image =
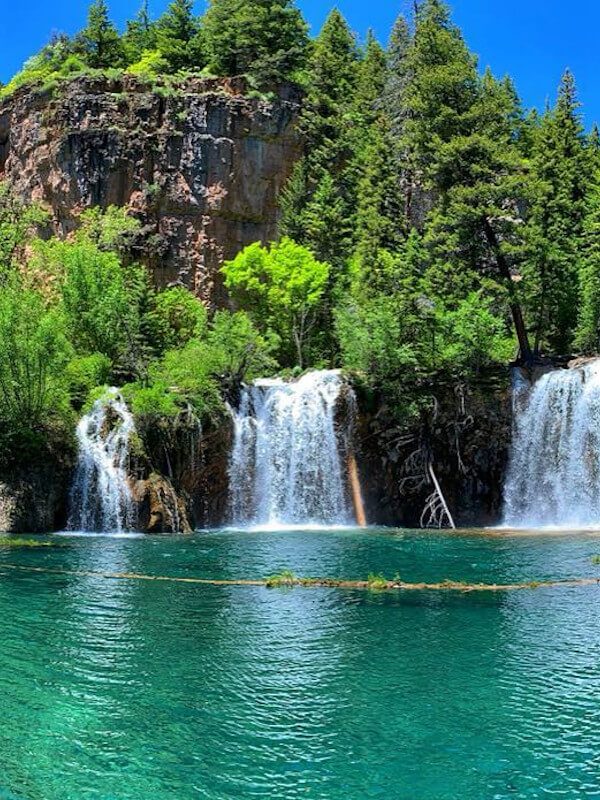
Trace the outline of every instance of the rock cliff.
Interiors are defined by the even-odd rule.
[[[359,463],[367,515],[371,523],[412,527],[435,522],[425,510],[434,490],[428,467],[432,465],[456,524],[460,527],[499,524],[502,518],[504,476],[509,458],[512,430],[512,398],[510,370],[494,368],[474,379],[469,385],[440,380],[422,387],[422,398],[428,398],[422,415],[402,425],[390,413],[383,398],[359,396],[361,412]]]
[[[150,267],[159,286],[178,281],[195,291],[205,301],[218,305],[226,302],[217,267],[249,243],[274,239],[278,218],[277,198],[299,155],[301,144],[295,125],[300,99],[293,87],[283,87],[274,101],[249,97],[243,79],[211,79],[187,78],[173,85],[153,86],[133,76],[117,79],[78,77],[45,92],[22,88],[0,105],[0,179],[7,179],[23,199],[39,201],[51,210],[55,231],[65,236],[76,227],[78,214],[87,207],[116,205],[128,207],[144,226],[133,255]]]

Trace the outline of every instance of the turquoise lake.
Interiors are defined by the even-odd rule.
[[[591,558],[600,552],[600,534],[449,534],[383,530],[297,530],[277,532],[220,531],[185,537],[56,536],[57,548],[0,550],[0,797],[15,800],[242,800],[254,798],[341,800],[484,800],[530,798],[600,798],[600,587],[548,588],[497,593],[387,592],[206,586],[182,583],[108,579],[103,572],[223,579],[260,578],[286,568],[299,575],[363,579],[371,572],[413,581],[455,580],[505,582],[600,576]]]

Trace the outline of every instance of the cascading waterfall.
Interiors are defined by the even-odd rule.
[[[70,514],[68,526],[70,530],[120,533],[133,527],[133,502],[126,471],[129,449],[130,438],[135,429],[133,418],[117,389],[112,388],[102,399],[96,401],[91,411],[82,418],[77,426],[78,458],[70,499]]]
[[[594,361],[575,368],[553,371],[543,376],[528,391],[522,384],[516,386],[514,395],[515,423],[512,452],[505,490],[505,525],[513,527],[567,526],[572,527],[600,526],[600,361]]]
[[[345,437],[341,435],[336,422],[337,407],[345,384],[338,371],[318,371],[307,374],[293,384],[278,380],[261,380],[243,390],[239,409],[234,414],[234,441],[229,468],[231,517],[234,524],[347,524],[353,521],[352,507],[344,462]]]

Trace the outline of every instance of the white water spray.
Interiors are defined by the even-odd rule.
[[[515,386],[515,426],[512,451],[505,491],[505,525],[512,527],[540,527],[544,526],[583,527],[600,526],[600,361],[594,361],[576,368],[553,371],[540,378],[529,391],[521,385]]]
[[[131,435],[135,430],[133,417],[116,389],[110,389],[104,397],[96,402],[91,411],[82,418],[77,426],[78,460],[71,493],[70,514],[68,526],[70,530],[119,533],[132,528],[134,515],[132,497],[127,477],[126,467],[129,456],[129,444]]]
[[[313,524],[342,525],[352,523],[353,519],[343,455],[343,442],[336,425],[336,410],[344,383],[338,371],[318,371],[307,374],[294,384],[278,380],[261,380],[243,390],[239,409],[234,414],[234,443],[229,466],[231,518],[234,524],[286,525]]]

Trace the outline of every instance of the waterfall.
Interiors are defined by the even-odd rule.
[[[68,525],[70,530],[111,532],[119,533],[132,528],[134,515],[131,491],[128,482],[126,468],[129,452],[130,437],[134,430],[134,420],[118,391],[113,388],[108,391],[104,397],[96,402],[91,411],[82,418],[77,426],[78,458],[70,499],[70,513]]]
[[[344,454],[349,439],[335,422],[345,382],[338,371],[318,371],[309,373],[296,382],[290,383],[279,380],[261,380],[243,390],[238,410],[234,414],[234,440],[229,469],[231,518],[235,524],[347,524],[353,521]]]
[[[514,402],[515,418],[512,451],[505,491],[505,524],[514,527],[566,526],[573,527],[600,526],[600,361],[592,361],[579,367],[551,372],[543,376],[528,391],[521,385],[515,387]]]

